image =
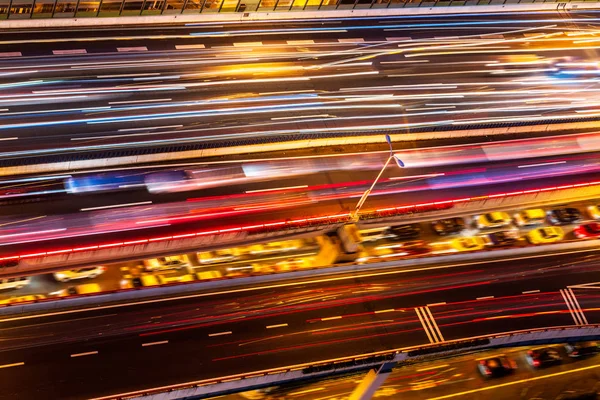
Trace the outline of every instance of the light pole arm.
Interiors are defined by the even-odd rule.
[[[388,159],[373,182],[369,189],[364,192],[356,206],[355,209],[351,215],[352,220],[357,220],[359,212],[366,200],[369,195],[381,177],[384,171],[387,167],[394,156],[393,153]]]

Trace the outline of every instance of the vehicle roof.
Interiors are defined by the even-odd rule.
[[[525,211],[521,212],[529,218],[545,218],[545,214],[546,215],[543,209],[529,209],[527,210],[523,210]]]

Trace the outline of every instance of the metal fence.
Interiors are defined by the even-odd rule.
[[[516,4],[520,3],[547,3],[566,4],[570,0],[479,0],[457,1],[367,0],[0,0],[0,19],[62,18],[137,16],[185,14],[247,12],[272,12],[364,9],[399,8],[410,7],[459,6]]]

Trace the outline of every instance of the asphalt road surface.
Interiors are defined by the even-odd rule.
[[[597,256],[566,255],[551,258],[528,258],[497,263],[411,268],[381,274],[376,271],[358,276],[351,275],[286,286],[282,284],[250,291],[230,290],[221,294],[189,296],[178,299],[44,316],[20,317],[0,321],[0,333],[3,345],[0,351],[0,361],[3,389],[0,398],[84,398],[294,364],[455,339],[511,330],[580,324],[583,317],[589,323],[599,323],[598,303],[600,292],[570,286],[599,281]],[[582,308],[571,312],[567,306],[564,296],[575,296]],[[422,323],[423,317],[432,324]]]

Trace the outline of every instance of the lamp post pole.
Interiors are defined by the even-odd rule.
[[[352,221],[358,221],[359,215],[360,210],[377,183],[381,177],[384,171],[387,167],[393,158],[400,169],[405,166],[403,162],[394,154],[391,142],[391,139],[389,135],[386,135],[386,140],[389,145],[390,150],[390,154],[387,160],[377,176],[371,185],[370,188],[365,191],[359,200],[354,210],[351,215]]]

